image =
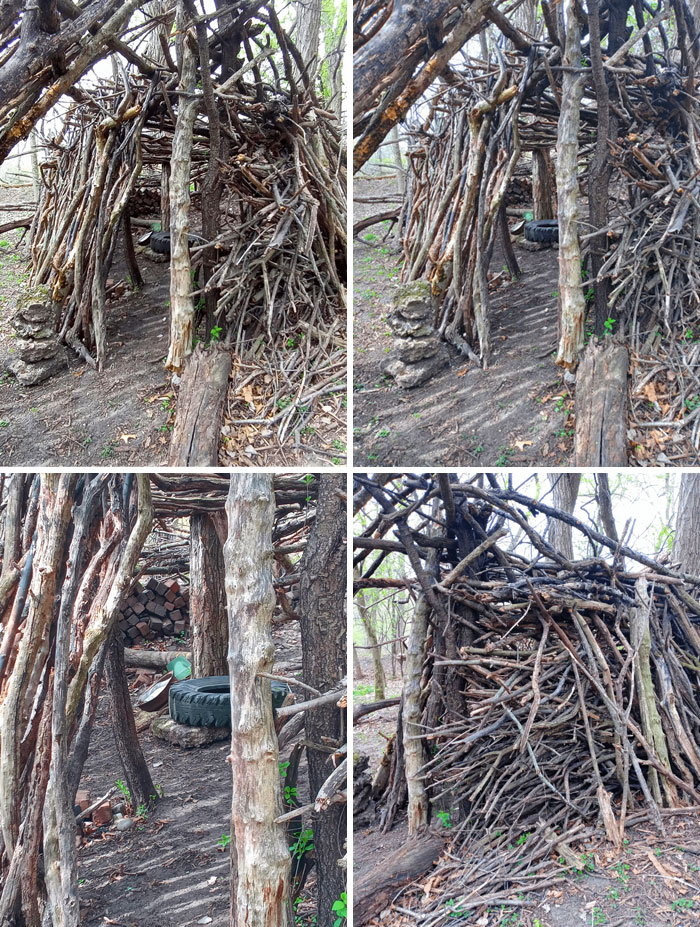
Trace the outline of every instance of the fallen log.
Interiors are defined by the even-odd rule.
[[[32,216],[9,221],[0,225],[0,234],[19,228],[23,228],[27,229],[31,226],[32,220]]]
[[[628,465],[627,444],[627,382],[629,359],[627,348],[622,343],[606,338],[601,346],[590,341],[585,352],[577,374],[576,395],[575,465],[581,467],[624,467]]]
[[[353,227],[353,236],[355,237],[366,228],[384,221],[391,220],[396,220],[400,214],[401,208],[396,208],[372,216],[355,223]]]
[[[432,836],[424,836],[405,843],[401,848],[377,864],[364,876],[355,883],[353,913],[356,927],[366,923],[390,905],[392,899],[402,887],[422,876],[434,866],[443,847],[443,840]]]
[[[206,349],[200,344],[195,349],[186,364],[182,377],[169,456],[169,466],[186,468],[216,465],[221,425],[232,363],[230,352],[224,346],[214,346]]]
[[[132,667],[161,670],[164,669],[169,662],[179,656],[185,657],[188,661],[192,662],[192,652],[188,651],[166,651],[144,650],[129,648],[125,648],[124,653],[126,667]]]
[[[385,708],[396,706],[400,703],[400,698],[396,697],[375,702],[356,706],[353,710],[353,721],[355,724],[358,720],[367,715]]]

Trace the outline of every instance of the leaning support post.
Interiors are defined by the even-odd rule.
[[[229,635],[228,659],[231,695],[231,760],[233,783],[231,814],[231,899],[230,922],[233,927],[290,927],[289,886],[291,862],[284,825],[274,823],[283,811],[278,764],[279,752],[274,723],[270,681],[261,674],[272,672],[274,656],[271,629],[275,598],[272,574],[272,534],[275,504],[271,476],[266,473],[232,474],[226,506],[228,518],[228,537],[224,549]]]
[[[563,14],[566,25],[566,39],[562,62],[564,70],[561,109],[558,122],[557,165],[556,169],[558,204],[559,236],[559,343],[556,364],[570,369],[576,365],[578,353],[583,346],[585,303],[581,283],[580,249],[578,239],[578,136],[580,120],[580,106],[583,88],[583,76],[579,73],[581,58],[580,26],[578,21],[575,0],[564,0]]]
[[[178,374],[182,371],[186,357],[191,353],[194,309],[191,291],[190,260],[188,246],[191,154],[194,122],[199,103],[195,93],[196,73],[195,55],[190,43],[195,41],[189,32],[183,4],[179,2],[177,15],[178,31],[182,31],[181,77],[178,88],[178,112],[173,138],[171,162],[170,199],[171,249],[170,278],[170,345],[165,367]]]
[[[405,771],[408,795],[408,829],[411,836],[419,834],[428,826],[429,803],[422,772],[425,760],[422,732],[421,680],[422,676],[429,617],[431,607],[426,595],[422,592],[416,603],[408,640],[405,672],[403,684],[403,710],[402,715]],[[435,548],[428,551],[425,567],[427,575],[433,576],[439,563],[439,550]],[[434,504],[432,511],[435,518],[438,514],[438,506]]]

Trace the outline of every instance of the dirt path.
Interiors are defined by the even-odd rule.
[[[188,750],[165,744],[146,730],[139,738],[155,786],[164,796],[150,814],[136,820],[133,828],[123,834],[108,826],[84,839],[78,852],[82,927],[117,924],[121,927],[185,927],[203,922],[215,927],[229,927],[229,851],[223,844],[230,833],[231,767],[224,761],[231,745],[226,741]],[[81,786],[97,799],[123,776],[114,744],[109,715],[108,697],[102,694]],[[296,675],[300,662],[299,640],[284,629],[276,634],[276,672]],[[311,927],[315,876],[312,871],[297,909],[296,927]],[[304,763],[299,785],[300,802],[306,802],[308,786]]]
[[[97,466],[121,467],[153,465],[167,461],[172,398],[163,366],[168,336],[168,279],[162,266],[140,258],[139,264],[144,276],[144,287],[134,293],[128,288],[120,298],[107,303],[107,363],[103,373],[91,369],[71,351],[67,351],[68,368],[44,383],[23,388],[7,370],[14,350],[9,320],[18,293],[26,289],[28,250],[18,230],[0,236],[0,463],[4,466]],[[17,208],[1,212],[2,217],[25,216],[34,207],[26,205],[32,190],[0,187],[0,204]],[[112,275],[116,281],[125,276],[116,264]]]
[[[410,390],[400,390],[380,372],[393,339],[385,322],[400,272],[400,256],[378,236],[385,234],[382,226],[375,226],[355,241],[354,440],[356,465],[406,466],[463,465],[513,466],[545,463],[550,466],[565,464],[572,450],[569,416],[573,403],[551,355],[556,346],[556,301],[557,273],[556,252],[549,249],[537,252],[517,251],[523,274],[517,282],[499,286],[492,293],[492,332],[493,356],[490,368],[485,371],[452,349],[450,365],[428,383]],[[384,182],[358,178],[354,187],[358,196],[380,196]],[[381,205],[356,204],[355,219],[380,211]],[[501,273],[503,261],[495,254],[491,270],[494,275]]]

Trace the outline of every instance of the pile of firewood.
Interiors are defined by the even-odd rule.
[[[151,577],[144,586],[139,582],[135,583],[119,617],[119,628],[122,633],[122,638],[128,646],[139,641],[174,636],[182,636],[189,629],[189,589],[174,579],[159,580],[155,577]]]

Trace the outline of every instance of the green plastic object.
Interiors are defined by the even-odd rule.
[[[189,678],[192,674],[192,666],[188,659],[182,656],[177,656],[167,664],[166,669],[173,672],[175,678],[179,681]]]
[[[534,215],[532,211],[527,211],[524,213],[524,217],[527,222],[533,221],[534,217]]]

